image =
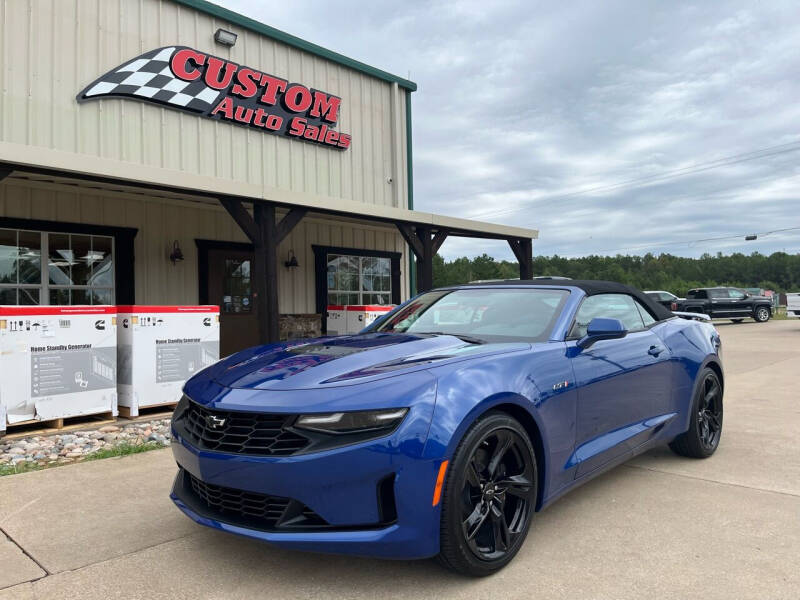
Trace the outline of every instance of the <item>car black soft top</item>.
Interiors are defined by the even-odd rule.
[[[473,286],[492,286],[515,285],[548,286],[563,288],[568,287],[574,287],[582,289],[588,296],[607,293],[615,293],[631,295],[650,312],[655,319],[659,321],[674,318],[674,314],[639,290],[627,285],[616,282],[599,280],[586,280],[537,279],[533,280],[511,280],[483,282],[468,285]]]

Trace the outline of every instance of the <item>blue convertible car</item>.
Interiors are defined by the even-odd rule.
[[[575,486],[655,445],[667,443],[680,455],[708,458],[719,445],[722,425],[723,376],[719,335],[710,323],[680,319],[636,290],[613,282],[537,280],[498,282],[439,289],[416,296],[358,335],[295,341],[253,348],[226,358],[190,379],[173,417],[173,451],[180,469],[171,496],[179,508],[198,523],[295,549],[409,559],[438,556],[445,565],[468,575],[487,575],[507,565],[521,547],[534,514]]]

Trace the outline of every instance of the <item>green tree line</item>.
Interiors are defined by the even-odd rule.
[[[535,276],[563,276],[575,279],[601,279],[621,282],[642,289],[668,290],[683,297],[690,288],[718,286],[759,287],[780,292],[800,291],[800,256],[777,252],[768,256],[756,252],[749,255],[738,253],[727,255],[719,254],[705,254],[698,258],[687,258],[668,254],[635,256],[626,255],[567,258],[556,256],[533,256],[533,272]],[[498,261],[484,253],[472,259],[465,257],[446,262],[439,254],[434,258],[433,275],[435,287],[489,279],[513,279],[519,277],[518,263],[508,261]]]

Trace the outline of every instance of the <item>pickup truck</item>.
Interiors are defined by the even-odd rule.
[[[796,317],[800,318],[800,293],[787,293],[787,308],[786,312],[788,317]]]
[[[662,290],[651,290],[649,291],[644,291],[644,293],[655,301],[661,304],[670,311],[678,310],[678,303],[682,300],[670,292]]]
[[[712,318],[727,318],[735,322],[740,322],[745,318],[752,318],[758,322],[766,322],[772,317],[772,303],[770,298],[763,296],[752,295],[745,291],[738,288],[728,287],[716,287],[714,288],[701,288],[689,290],[685,299],[677,301],[677,311],[702,313]]]

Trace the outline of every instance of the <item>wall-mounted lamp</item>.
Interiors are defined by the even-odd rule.
[[[173,244],[172,251],[169,256],[169,260],[173,263],[173,267],[176,263],[184,260],[184,256],[180,247],[178,240],[175,240]]]
[[[234,46],[237,40],[238,36],[236,33],[219,28],[214,34],[214,40],[218,43],[230,47]]]
[[[287,255],[287,259],[285,262],[285,267],[288,269],[299,267],[299,264],[293,250],[289,250]]]

